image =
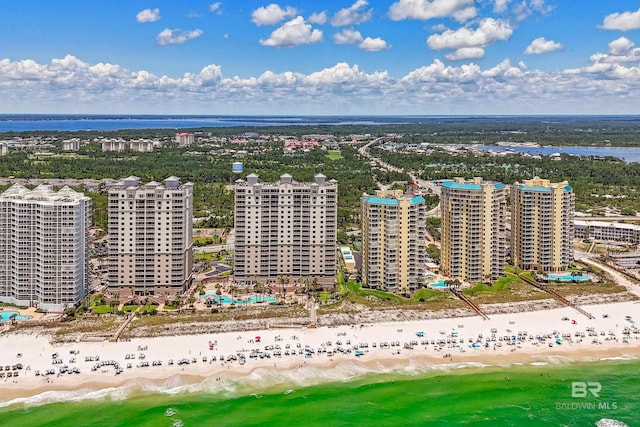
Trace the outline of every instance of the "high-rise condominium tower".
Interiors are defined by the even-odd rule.
[[[89,229],[91,225],[91,199],[66,187],[56,192],[51,185],[41,185],[31,191],[17,183],[0,195],[0,301],[35,307],[45,310],[59,312],[80,302],[86,294],[89,282],[88,272],[89,262]]]
[[[452,278],[471,283],[492,281],[503,275],[506,258],[506,239],[505,216],[507,189],[502,183],[488,182],[479,177],[468,180],[456,177],[453,181],[442,182],[441,189],[442,236],[441,261],[441,270],[443,274]]]
[[[132,176],[124,179],[108,190],[109,240],[108,246],[109,280],[110,291],[119,293],[120,297],[153,295],[157,297],[165,297],[183,293],[192,282],[192,257],[193,187],[191,183],[181,184],[179,178],[173,177],[167,178],[164,186],[157,182],[150,182],[141,186],[139,178]]]
[[[273,281],[282,276],[297,278],[313,277],[321,281],[334,281],[336,269],[337,184],[335,180],[327,180],[323,174],[316,174],[313,182],[297,182],[288,174],[283,174],[277,182],[260,184],[258,174],[249,174],[246,180],[237,180],[235,186],[235,211],[234,215],[235,229],[234,275],[237,282]]]
[[[363,274],[363,282],[370,287],[404,294],[415,291],[424,281],[425,258],[425,201],[423,197],[403,194],[399,189],[395,191],[377,191],[375,196],[364,194],[361,199]]]
[[[574,256],[573,248],[575,199],[573,189],[566,181],[558,183],[552,183],[548,180],[535,177],[533,179],[514,184],[511,196],[511,255],[514,265],[522,269],[533,269],[548,272],[555,272],[565,270],[573,260]]]

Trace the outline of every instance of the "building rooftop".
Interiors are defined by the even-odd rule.
[[[47,201],[54,202],[72,202],[90,199],[82,193],[74,191],[70,187],[66,186],[55,192],[52,185],[42,184],[31,190],[20,184],[14,184],[4,192],[0,194],[0,198],[4,199],[25,200]]]

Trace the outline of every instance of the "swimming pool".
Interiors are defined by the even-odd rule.
[[[447,285],[443,279],[442,279],[437,282],[429,284],[429,287],[434,288],[446,288],[447,286]]]
[[[547,275],[547,279],[553,281],[587,281],[591,279],[588,275],[584,275],[572,276],[571,274],[559,275],[549,274],[551,275]]]
[[[207,291],[202,295],[200,297],[201,300],[205,300],[209,298],[215,302],[219,304],[233,304],[231,303],[240,304],[247,304],[259,302],[268,302],[268,303],[277,301],[277,297],[257,296],[251,296],[247,298],[232,299],[229,296],[223,295],[220,296],[216,295],[216,291]]]
[[[11,316],[15,314],[16,315],[15,320],[20,321],[31,319],[31,316],[25,316],[19,315],[19,313],[15,311],[0,311],[0,323],[5,322],[11,320]]]

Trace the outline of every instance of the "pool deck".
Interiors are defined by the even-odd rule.
[[[57,315],[55,316],[58,317],[58,313],[42,313],[36,312],[36,310],[33,306],[26,309],[20,309],[16,307],[10,306],[1,306],[2,311],[11,312],[18,312],[20,316],[30,316],[30,318],[26,320],[18,320],[21,322],[37,321],[42,320],[47,320],[49,316]]]

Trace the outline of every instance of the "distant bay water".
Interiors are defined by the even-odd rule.
[[[156,115],[0,115],[0,132],[53,131],[112,131],[132,129],[184,129],[210,127],[247,127],[336,125],[376,125],[406,123],[407,121],[400,117],[331,116],[199,116],[178,115],[174,116]]]
[[[610,156],[622,159],[627,163],[636,162],[640,162],[640,147],[588,147],[566,146],[543,146],[539,147],[523,146],[505,146],[479,145],[475,148],[482,150],[497,152],[504,152],[508,151],[516,153],[528,153],[532,155],[541,155],[548,156],[556,153],[573,155],[578,156]]]
[[[233,127],[248,128],[282,126],[297,126],[384,125],[428,124],[444,126],[448,123],[517,123],[525,125],[546,123],[565,126],[569,123],[582,126],[594,124],[626,123],[640,121],[640,117],[632,116],[462,116],[298,116],[250,116],[200,115],[76,115],[22,114],[0,114],[0,134],[9,132],[48,131],[110,131],[140,129],[188,129],[212,127]],[[580,156],[613,156],[628,162],[640,162],[640,147],[566,147],[492,146],[475,146],[480,149],[498,152],[509,151],[532,154],[547,155],[555,153],[564,153]]]

